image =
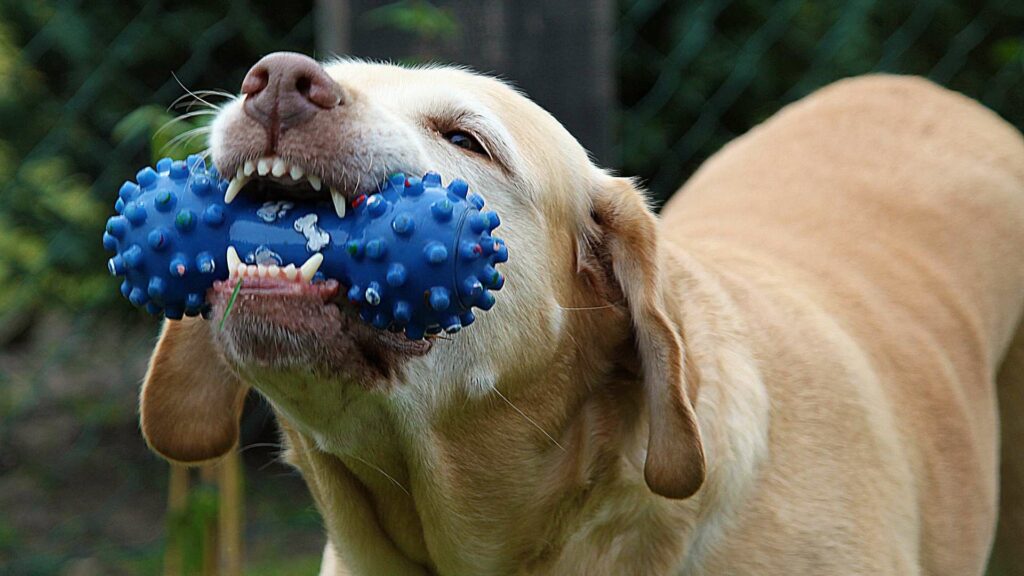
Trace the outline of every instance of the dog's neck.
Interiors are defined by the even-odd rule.
[[[425,402],[411,393],[402,401],[365,394],[352,394],[343,419],[333,419],[302,402],[311,397],[300,382],[265,390],[286,423],[294,461],[303,472],[345,563],[369,566],[368,573],[422,571],[426,573],[603,573],[616,565],[635,572],[641,559],[632,551],[644,549],[645,573],[660,573],[687,566],[698,567],[707,551],[728,529],[732,511],[742,505],[748,484],[765,450],[768,400],[752,358],[742,345],[742,330],[715,280],[694,262],[682,261],[676,282],[686,296],[678,311],[685,328],[688,353],[700,377],[696,406],[707,456],[707,480],[696,496],[681,502],[652,495],[642,479],[648,428],[636,381],[622,372],[580,375],[578,365],[584,352],[570,339],[558,356],[577,360],[554,367],[541,384],[494,382],[494,394],[456,398],[451,413],[407,409]],[[727,375],[716,368],[725,363],[733,367]]]

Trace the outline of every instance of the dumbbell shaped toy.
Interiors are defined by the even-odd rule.
[[[497,213],[483,211],[484,198],[469,192],[467,183],[457,179],[444,186],[439,175],[430,171],[421,178],[395,173],[382,182],[379,192],[350,199],[348,208],[340,213],[330,199],[304,201],[285,199],[257,200],[242,194],[225,204],[224,197],[230,184],[196,155],[184,161],[163,160],[138,172],[135,181],[124,182],[103,236],[103,246],[116,254],[107,262],[111,275],[122,276],[121,293],[133,304],[170,319],[211,313],[205,294],[216,282],[228,279],[230,269],[241,273],[241,282],[256,281],[255,270],[281,280],[310,283],[334,279],[347,288],[346,298],[358,307],[360,318],[377,328],[401,331],[413,340],[442,331],[455,332],[474,321],[473,307],[488,311],[496,302],[492,292],[501,289],[505,279],[495,267],[509,258],[504,241],[491,235],[500,222]]]

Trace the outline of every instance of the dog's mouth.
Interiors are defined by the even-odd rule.
[[[430,340],[410,341],[403,334],[371,328],[359,320],[357,307],[344,298],[339,280],[324,277],[319,269],[324,257],[318,252],[303,262],[286,263],[270,258],[263,261],[257,253],[255,262],[244,262],[233,247],[227,247],[229,278],[214,283],[207,296],[213,308],[213,321],[221,327],[218,338],[230,358],[245,366],[313,370],[365,381],[375,381],[390,377],[397,363],[407,357],[426,354],[431,346]],[[238,166],[226,192],[225,202],[230,202],[240,195],[261,202],[317,203],[330,199],[339,217],[344,217],[351,199],[377,191],[377,183],[371,183],[363,189],[343,189],[302,165],[279,157],[245,161]]]
[[[339,218],[344,218],[348,202],[359,195],[373,192],[376,187],[376,183],[367,182],[365,188],[356,185],[355,189],[347,190],[315,170],[308,168],[298,162],[275,155],[239,162],[225,194],[225,203],[229,203],[241,193],[256,200],[273,201],[314,201],[330,199]]]

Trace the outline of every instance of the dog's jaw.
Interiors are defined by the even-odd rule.
[[[429,341],[408,341],[403,335],[376,330],[361,323],[353,310],[336,298],[336,282],[333,289],[315,285],[291,293],[262,290],[242,290],[228,312],[232,292],[227,284],[211,290],[214,317],[219,324],[214,336],[228,361],[239,368],[287,371],[300,369],[330,378],[342,377],[369,389],[391,380],[396,367],[404,358],[426,354],[431,346]]]

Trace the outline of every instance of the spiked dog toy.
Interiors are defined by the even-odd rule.
[[[508,258],[504,242],[490,234],[500,224],[496,212],[483,212],[484,199],[469,192],[465,181],[453,180],[443,188],[439,174],[429,172],[419,179],[395,173],[384,182],[379,193],[351,199],[350,208],[334,206],[331,201],[255,200],[242,195],[224,200],[230,184],[195,155],[183,162],[165,159],[138,172],[136,181],[123,183],[115,207],[117,214],[109,219],[102,239],[105,248],[116,253],[108,262],[110,274],[124,277],[120,291],[131,303],[171,319],[202,314],[209,318],[210,307],[205,294],[216,282],[232,278],[243,283],[267,277],[306,283],[335,279],[347,288],[347,299],[359,307],[360,318],[378,328],[404,332],[411,340],[442,331],[454,332],[474,321],[473,306],[487,311],[496,303],[492,291],[501,289],[505,279],[494,267]]]

